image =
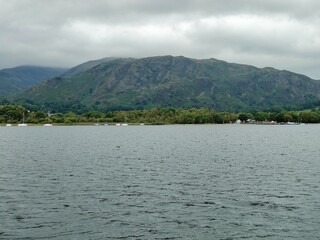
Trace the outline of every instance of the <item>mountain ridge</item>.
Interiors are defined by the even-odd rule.
[[[28,88],[40,82],[48,79],[53,77],[61,75],[67,69],[61,68],[49,67],[39,66],[27,65],[24,65],[11,68],[7,68],[0,70],[0,97],[5,97],[17,92]]]
[[[168,55],[136,59],[130,58],[119,58],[107,59],[90,68],[67,77],[59,77],[45,81],[15,96],[15,101],[26,102],[50,109],[59,108],[60,105],[99,110],[118,109],[149,109],[155,107],[162,107],[185,108],[200,107],[213,108],[220,111],[241,111],[255,109],[263,109],[278,106],[305,104],[309,102],[316,101],[320,98],[320,82],[303,75],[284,70],[279,70],[272,68],[258,68],[250,65],[230,63],[212,58],[208,59],[194,59],[181,56],[175,57]]]

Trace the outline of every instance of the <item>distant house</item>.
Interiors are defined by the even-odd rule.
[[[252,124],[256,123],[256,120],[251,119],[247,119],[246,122],[250,124]]]

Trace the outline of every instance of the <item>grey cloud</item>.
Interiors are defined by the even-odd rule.
[[[61,66],[72,66],[88,60],[110,56],[131,57],[142,57],[154,55],[184,55],[188,57],[203,58],[217,58],[233,62],[240,62],[260,66],[269,66],[303,73],[315,78],[320,78],[320,71],[317,66],[319,62],[320,44],[320,32],[319,28],[320,18],[320,1],[312,0],[281,1],[275,0],[230,0],[226,1],[214,0],[124,0],[120,1],[102,0],[89,1],[71,0],[56,0],[51,2],[40,0],[0,0],[0,68],[8,67],[23,64],[35,64]]]
[[[103,21],[107,20],[114,21],[113,23],[130,21],[151,20],[158,17],[165,17],[175,15],[185,18],[214,15],[255,14],[261,14],[272,15],[276,14],[285,15],[296,17],[314,17],[319,18],[320,14],[317,10],[320,6],[320,2],[315,0],[298,0],[294,1],[284,0],[280,1],[276,0],[271,0],[267,1],[261,0],[230,0],[226,1],[216,0],[140,0],[137,1],[127,0],[118,1],[104,0],[87,1],[81,0],[57,0],[50,2],[39,0],[9,0],[11,1],[1,0],[0,2],[2,7],[0,11],[3,12],[1,20],[8,19],[12,21],[22,19],[27,23],[35,22],[39,24],[46,23],[58,24],[66,20],[75,19],[89,19],[99,21]],[[11,17],[8,17],[8,12],[12,12]]]

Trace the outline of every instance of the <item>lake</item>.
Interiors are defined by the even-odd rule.
[[[320,233],[320,125],[272,126],[246,125],[170,125],[168,126],[138,126],[118,127],[114,126],[26,127],[0,127],[0,239],[184,239],[319,239]]]

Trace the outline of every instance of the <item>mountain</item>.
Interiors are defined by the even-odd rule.
[[[48,109],[65,110],[94,109],[104,111],[112,109],[135,109],[159,107],[189,108],[194,107],[200,107],[213,108],[219,111],[241,111],[265,109],[275,106],[292,106],[304,104],[320,99],[320,81],[313,80],[303,75],[271,68],[259,68],[247,65],[230,63],[214,59],[197,60],[184,57],[161,56],[138,59],[112,59],[75,74],[71,74],[71,77],[58,77],[43,82],[14,97],[16,101],[22,101]]]
[[[0,70],[0,97],[3,97],[30,87],[40,82],[48,79],[54,77],[61,75],[67,69],[57,68],[46,67],[30,66],[18,66],[20,67],[9,68]]]
[[[111,57],[108,57],[104,58],[96,60],[92,60],[81,64],[74,67],[70,69],[69,69],[60,76],[65,78],[74,76],[82,72],[84,72],[92,68],[93,67],[98,65],[104,63],[117,59],[118,58]]]

